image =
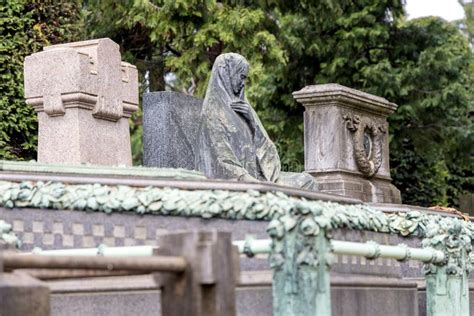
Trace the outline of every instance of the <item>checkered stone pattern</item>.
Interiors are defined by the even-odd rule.
[[[21,250],[26,251],[32,250],[35,247],[39,247],[44,250],[66,248],[85,248],[96,247],[102,244],[110,246],[156,245],[156,238],[164,234],[169,230],[162,228],[156,227],[143,221],[139,224],[134,221],[120,221],[116,223],[109,216],[105,222],[102,216],[98,216],[95,220],[93,215],[99,214],[89,214],[83,218],[63,220],[54,216],[54,211],[45,211],[43,215],[52,215],[50,216],[29,216],[25,218],[25,212],[19,211],[15,212],[0,212],[0,218],[4,219],[8,222],[12,224],[14,232],[22,242]]]
[[[170,232],[199,230],[218,230],[232,232],[233,237],[237,240],[245,239],[246,235],[250,234],[258,238],[269,238],[266,233],[267,221],[249,221],[243,220],[235,221],[216,219],[208,219],[167,216],[152,216],[148,215],[142,216],[132,213],[117,213],[109,214],[94,212],[55,210],[25,209],[6,209],[0,207],[0,218],[13,225],[13,231],[22,242],[21,250],[27,251],[39,247],[45,250],[52,249],[96,247],[101,244],[108,246],[156,245],[160,236]]]
[[[55,210],[21,209],[8,210],[0,207],[0,218],[13,225],[13,231],[23,243],[21,250],[28,251],[37,246],[45,250],[52,249],[79,248],[97,247],[102,244],[109,246],[157,245],[160,235],[181,230],[191,231],[196,230],[216,230],[232,232],[232,239],[237,240],[243,240],[247,235],[251,235],[258,239],[265,239],[269,238],[266,232],[268,222],[261,221],[211,219],[191,218],[170,216],[146,215],[142,216],[132,213],[116,213],[110,214],[90,212]],[[421,277],[421,263],[416,261],[400,262],[390,259],[379,258],[374,260],[370,260],[356,256],[336,256],[331,269],[332,272],[349,274],[416,277]],[[416,238],[404,239],[395,235],[342,229],[333,232],[333,239],[360,242],[372,240],[380,244],[396,245],[404,242],[410,247],[420,247],[422,241]],[[241,271],[268,269],[268,262],[266,254],[252,258],[241,257]]]

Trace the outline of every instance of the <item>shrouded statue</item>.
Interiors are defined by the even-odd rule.
[[[227,53],[218,56],[213,66],[211,75],[202,109],[198,141],[198,152],[196,156],[196,168],[204,172],[206,176],[212,178],[235,179],[243,181],[265,181],[312,190],[316,188],[313,176],[306,173],[291,173],[281,172],[281,166],[279,156],[275,146],[269,137],[256,113],[245,96],[245,82],[249,69],[249,64],[243,56],[233,53]]]

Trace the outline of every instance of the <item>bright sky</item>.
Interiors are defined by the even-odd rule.
[[[421,17],[426,16],[439,16],[449,21],[460,19],[464,18],[464,12],[462,7],[457,0],[406,0],[406,4],[405,8],[408,15],[409,19]]]

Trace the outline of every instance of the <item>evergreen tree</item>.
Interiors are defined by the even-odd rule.
[[[0,140],[0,159],[36,159],[37,130],[36,115],[31,107],[26,105],[24,100],[23,83],[23,62],[25,57],[40,50],[43,46],[75,40],[79,37],[80,29],[79,24],[81,20],[81,3],[77,1],[56,1],[55,3],[48,1],[5,0],[6,2],[0,6]]]

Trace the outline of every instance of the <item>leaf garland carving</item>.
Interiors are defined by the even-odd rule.
[[[376,174],[382,163],[383,151],[383,144],[384,134],[386,133],[385,129],[382,125],[378,125],[371,119],[367,117],[360,118],[358,115],[347,114],[343,116],[347,129],[352,132],[354,147],[354,155],[359,171],[367,177],[371,177]],[[369,157],[367,157],[364,146],[364,133],[368,133],[371,138],[373,146]]]

